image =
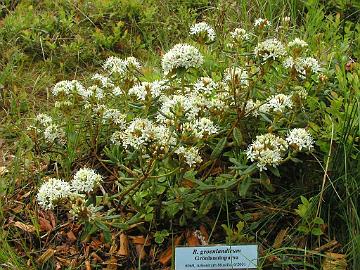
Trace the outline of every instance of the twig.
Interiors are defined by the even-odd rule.
[[[43,60],[46,61],[45,57],[44,50],[42,42],[42,39],[40,35],[40,43],[42,52]]]
[[[317,216],[318,218],[321,207],[321,204],[323,199],[323,195],[325,187],[326,179],[328,178],[328,174],[327,173],[330,161],[332,147],[334,134],[334,124],[330,116],[329,116],[332,122],[332,126],[331,137],[330,146],[329,150],[325,167],[323,179],[322,185],[319,197],[318,208],[317,207],[316,218]]]

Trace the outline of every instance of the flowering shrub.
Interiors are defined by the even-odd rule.
[[[251,186],[257,186],[260,179],[272,179],[268,182],[260,181],[268,187],[281,176],[281,168],[284,163],[298,162],[313,150],[316,137],[309,128],[306,116],[309,112],[308,98],[317,95],[324,86],[321,79],[324,64],[315,58],[304,40],[287,38],[281,29],[270,36],[272,24],[266,18],[255,21],[255,34],[239,27],[230,32],[225,45],[217,44],[215,30],[204,22],[196,24],[190,28],[190,37],[199,43],[192,42],[177,44],[162,56],[161,67],[143,67],[140,60],[130,57],[124,59],[113,56],[108,58],[97,73],[83,80],[60,81],[51,89],[56,106],[46,114],[39,114],[28,130],[40,153],[46,152],[61,165],[63,180],[51,178],[42,183],[37,198],[40,206],[45,209],[59,208],[70,213],[74,219],[87,224],[95,223],[100,231],[109,226],[125,229],[138,222],[152,222],[156,220],[174,220],[182,226],[205,217],[218,201],[228,200],[236,201],[240,194],[245,197],[250,187],[242,188],[245,181]],[[119,207],[129,210],[130,215],[121,215]],[[211,57],[217,61],[216,65],[206,65]],[[86,225],[84,235],[95,232]],[[84,160],[87,165],[73,174],[73,170],[83,166]]]

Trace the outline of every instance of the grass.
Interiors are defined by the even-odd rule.
[[[313,128],[320,133],[316,156],[324,166],[328,150],[333,147],[328,174],[331,181],[326,181],[320,216],[324,218],[329,227],[328,240],[335,239],[342,244],[334,251],[346,254],[349,265],[355,269],[360,268],[360,219],[359,215],[360,161],[359,151],[360,117],[358,72],[356,65],[349,71],[346,66],[350,59],[360,59],[360,24],[356,18],[360,11],[355,1],[332,1],[328,2],[287,0],[227,1],[190,0],[174,1],[153,0],[144,2],[139,0],[105,1],[43,1],[39,2],[24,0],[20,1],[6,1],[2,9],[0,25],[0,96],[1,117],[0,139],[5,141],[0,151],[5,157],[0,166],[6,166],[9,172],[0,176],[1,214],[0,265],[5,269],[26,269],[27,260],[36,266],[36,258],[45,251],[35,236],[11,226],[11,219],[29,222],[35,227],[40,226],[36,214],[27,209],[17,212],[10,210],[19,200],[26,204],[32,203],[41,179],[44,175],[37,173],[38,169],[48,165],[49,172],[58,170],[49,160],[36,158],[33,152],[33,145],[25,130],[30,118],[40,111],[45,111],[52,106],[48,88],[61,79],[72,79],[85,77],[97,68],[107,56],[115,54],[123,56],[133,55],[148,63],[158,64],[157,58],[176,43],[186,39],[189,26],[196,21],[206,20],[219,31],[227,32],[237,26],[249,27],[257,17],[267,18],[276,23],[280,17],[290,16],[294,25],[293,35],[307,38],[310,48],[318,48],[318,57],[329,64],[331,87],[322,99],[314,100],[314,116],[319,108],[323,108],[331,118],[322,122],[323,126],[314,124]],[[323,173],[318,164],[302,168],[304,182],[298,183],[296,188],[273,196],[259,188],[252,202],[238,210],[234,207],[227,209],[227,218],[216,223],[212,219],[215,240],[224,236],[218,230],[219,225],[237,221],[241,218],[246,224],[244,234],[255,236],[268,250],[261,260],[264,269],[297,269],[299,260],[292,260],[297,257],[304,258],[303,269],[319,269],[324,254],[315,254],[312,264],[305,260],[308,251],[303,239],[295,230],[300,220],[293,214],[301,196],[318,198]],[[292,233],[286,236],[281,247],[271,248],[277,232],[288,227]],[[331,119],[334,126],[334,144],[330,146],[331,132]],[[55,269],[51,262],[35,269]]]

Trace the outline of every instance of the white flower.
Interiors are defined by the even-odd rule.
[[[215,40],[216,36],[214,29],[205,22],[202,22],[198,23],[194,24],[196,25],[191,26],[190,31],[190,35],[195,36],[200,36],[205,35],[205,38],[207,42],[212,42]]]
[[[202,161],[202,159],[200,155],[199,156],[199,152],[198,148],[194,147],[188,147],[180,146],[179,148],[175,150],[175,153],[179,155],[179,156],[183,156],[185,158],[185,162],[191,167],[193,167],[195,164],[203,162]]]
[[[52,143],[56,140],[58,140],[59,143],[64,144],[65,144],[65,136],[64,131],[55,124],[50,124],[45,128],[44,133],[44,137],[47,142]]]
[[[162,61],[162,67],[165,75],[169,74],[179,68],[183,68],[188,69],[192,67],[199,68],[203,63],[203,57],[197,48],[187,44],[177,44],[169,51],[163,56]]]
[[[69,198],[72,194],[71,188],[70,184],[60,179],[52,178],[51,178],[42,184],[38,192],[37,196],[37,200],[39,204],[42,208],[46,210],[53,209],[54,207],[60,200]]]
[[[118,144],[122,143],[125,148],[132,147],[136,149],[145,148],[151,145],[155,146],[156,149],[158,147],[162,150],[176,143],[176,140],[172,136],[170,130],[166,127],[162,125],[158,125],[154,124],[151,120],[147,119],[143,119],[137,118],[132,121],[126,129],[122,132],[115,132],[112,137],[113,143]]]
[[[85,87],[81,89],[78,92],[78,93],[82,98],[86,100],[87,99],[93,95],[93,91],[92,91],[91,87],[88,89],[86,89]]]
[[[120,87],[116,87],[114,88],[113,88],[112,92],[114,96],[119,96],[123,93]]]
[[[95,98],[99,100],[104,98],[104,90],[98,86],[97,85],[93,85],[88,88],[89,93],[91,93],[90,96],[94,96]]]
[[[302,150],[309,151],[313,148],[314,141],[311,135],[303,128],[295,128],[288,132],[288,134],[286,140],[289,144],[289,145],[297,150],[302,151]]]
[[[105,123],[108,121],[109,121],[120,126],[121,127],[123,127],[125,124],[126,115],[122,114],[119,110],[115,109],[105,109],[102,116],[103,120],[103,123]]]
[[[298,47],[303,48],[308,46],[308,45],[305,41],[298,38],[295,38],[294,40],[288,43],[288,47]]]
[[[256,27],[262,28],[271,26],[271,22],[267,19],[259,18],[255,20],[254,25]]]
[[[252,161],[257,161],[257,166],[261,171],[266,170],[268,165],[275,167],[281,163],[283,159],[282,158],[288,147],[288,145],[285,140],[270,133],[267,134],[256,136],[256,140],[249,146],[246,152],[247,158]]]
[[[291,109],[293,107],[292,96],[290,95],[278,94],[271,97],[270,98],[266,103],[269,109],[275,112],[283,112],[287,109]]]
[[[71,107],[73,104],[72,102],[68,101],[56,101],[54,105],[55,109],[56,108]]]
[[[320,66],[318,62],[315,58],[309,57],[300,57],[295,59],[292,57],[287,57],[283,62],[283,66],[286,68],[291,68],[289,69],[295,68],[295,69],[302,77],[306,76],[308,72],[317,73],[321,70]]]
[[[79,193],[83,192],[87,193],[93,191],[95,187],[102,183],[102,176],[96,173],[95,170],[87,168],[80,168],[76,173],[73,178],[71,182],[71,187],[73,191]]]
[[[211,134],[215,134],[218,132],[218,128],[214,125],[213,121],[207,118],[203,117],[192,122],[188,122],[184,124],[184,129],[188,131],[191,131],[194,135],[196,137],[200,139],[206,136],[213,135]]]
[[[261,101],[257,100],[254,102],[255,101],[251,100],[252,99],[248,100],[245,107],[245,111],[246,115],[252,115],[256,117],[259,115],[259,112],[265,113],[269,111],[268,110],[267,107],[262,107],[261,109]]]
[[[99,81],[100,82],[102,87],[114,87],[114,85],[111,79],[105,76],[101,75],[97,73],[93,75],[92,79],[96,81]]]
[[[270,58],[274,60],[281,57],[286,55],[286,51],[285,48],[281,42],[274,38],[270,39],[268,39],[262,42],[257,45],[254,51],[255,55],[260,57],[264,60],[270,59]]]
[[[160,108],[159,113],[157,116],[157,120],[163,123],[170,122],[174,119],[180,117],[186,117],[190,121],[194,119],[200,111],[199,104],[198,96],[194,95],[185,95],[187,96],[179,95],[174,95],[170,97],[164,96],[161,97],[162,104]]]
[[[249,78],[248,73],[246,70],[239,67],[230,67],[226,69],[224,73],[224,82],[232,83],[231,82],[239,83],[244,86],[248,86],[249,84]]]
[[[71,208],[69,212],[73,217],[74,218],[80,218],[84,219],[85,218],[90,221],[93,221],[96,217],[99,210],[101,210],[102,207],[97,207],[92,204],[88,205],[86,205],[86,201],[82,199],[78,199],[78,201],[77,201],[71,205]]]
[[[201,105],[210,110],[223,111],[227,109],[228,108],[227,101],[231,98],[228,92],[218,92],[216,95],[207,97]]]
[[[218,88],[218,84],[208,77],[200,77],[194,85],[194,91],[198,93],[211,94],[212,92]]]
[[[150,96],[149,95],[153,98],[159,97],[162,93],[164,91],[170,88],[166,85],[167,81],[155,81],[153,82],[143,82],[140,84],[138,84],[129,89],[129,93],[130,95],[134,95],[140,100],[145,100],[146,96]]]
[[[306,99],[308,95],[308,94],[307,90],[303,87],[299,86],[295,87],[294,86],[294,90],[293,93],[299,96],[299,98],[304,99]]]
[[[237,42],[249,40],[249,35],[246,30],[245,30],[241,28],[235,28],[233,32],[230,33],[231,36],[233,40]]]
[[[290,69],[294,67],[295,65],[295,61],[293,57],[289,56],[290,57],[285,58],[283,62],[283,66],[286,68],[290,68]]]
[[[269,98],[264,102],[257,100],[255,102],[252,100],[248,100],[245,107],[245,112],[248,116],[250,114],[256,117],[261,113],[280,112],[285,112],[287,108],[288,109],[289,109],[293,108],[292,95],[277,94],[278,95],[274,95]]]
[[[140,70],[142,66],[137,58],[130,56],[131,57],[127,57],[125,60],[127,64],[127,68],[131,69],[131,68]]]
[[[315,58],[309,57],[305,57],[303,58],[299,58],[298,62],[297,66],[298,65],[303,68],[303,69],[307,71],[311,71],[314,73],[318,73],[320,70],[320,66],[318,62]]]
[[[103,66],[103,68],[111,74],[116,73],[120,75],[124,75],[129,69],[140,69],[141,65],[138,60],[134,57],[129,57],[124,60],[125,59],[119,59],[121,58],[110,56],[105,62]]]
[[[53,121],[51,117],[49,115],[45,114],[41,114],[43,113],[36,115],[36,121],[38,121],[41,125],[46,126],[50,126],[48,125],[52,124],[52,120]]]
[[[291,17],[287,16],[286,16],[282,18],[282,22],[285,23],[289,23],[291,21]]]
[[[61,93],[65,93],[63,94],[67,95],[75,93],[79,93],[79,94],[84,91],[85,88],[84,87],[79,81],[75,80],[70,81],[66,80],[56,83],[52,90],[53,95],[56,96],[60,94]]]
[[[127,70],[127,62],[124,60],[117,57],[109,56],[111,57],[108,57],[103,66],[103,68],[109,72],[110,74],[117,73],[121,75],[125,73]]]

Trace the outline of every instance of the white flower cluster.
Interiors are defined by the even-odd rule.
[[[200,77],[193,86],[195,92],[201,94],[199,93],[206,94],[210,94],[218,88],[218,84],[215,82],[214,82],[212,78],[206,77]]]
[[[257,100],[255,102],[252,100],[248,100],[246,104],[245,110],[246,114],[250,114],[256,117],[261,113],[265,113],[276,112],[282,113],[286,111],[287,109],[291,109],[293,107],[292,96],[292,95],[277,94],[270,97],[264,102]]]
[[[224,79],[223,77],[224,82],[231,83],[239,84],[243,86],[248,86],[249,84],[249,78],[248,73],[245,69],[238,67],[230,67],[226,69],[224,73]]]
[[[259,110],[262,104],[260,100],[256,100],[255,102],[251,99],[246,102],[245,111],[246,115],[252,115],[256,117],[259,115],[260,110]]]
[[[228,100],[232,98],[232,96],[231,98],[228,91],[226,92],[217,92],[216,95],[214,95],[210,96],[205,99],[204,99],[203,103],[199,104],[201,106],[209,110],[222,111],[226,110],[229,106],[228,105]]]
[[[43,209],[48,210],[52,209],[62,200],[77,198],[82,198],[83,195],[79,194],[83,192],[88,193],[93,191],[102,181],[102,176],[98,174],[92,169],[86,168],[82,168],[76,173],[70,183],[60,179],[55,178],[51,178],[42,184],[38,192],[37,196],[37,200],[39,204]]]
[[[320,66],[317,60],[318,59],[316,59],[312,57],[304,57],[299,59],[300,64],[299,65],[303,67],[303,69],[307,72],[311,70],[314,73],[318,73],[320,70]]]
[[[270,133],[267,134],[256,136],[256,140],[249,146],[246,152],[247,158],[252,161],[257,161],[257,166],[261,171],[267,169],[267,166],[271,166],[275,167],[280,164],[283,159],[283,156],[287,150],[288,146],[287,142],[285,140]]]
[[[48,125],[52,124],[53,120],[52,119],[49,115],[41,113],[36,116],[36,121],[40,123],[40,124],[44,126],[48,126]]]
[[[286,140],[291,147],[295,148],[295,150],[302,151],[302,150],[309,151],[313,148],[314,141],[311,135],[303,128],[295,128],[288,132]]]
[[[113,134],[111,139],[113,143],[118,144],[122,144],[125,148],[132,147],[135,149],[139,149],[150,146],[154,146],[163,150],[176,143],[176,139],[173,138],[171,133],[169,129],[162,125],[157,125],[150,120],[137,118],[132,121],[126,129],[122,132],[116,132]]]
[[[36,116],[36,121],[39,122],[42,127],[42,129],[35,129],[39,132],[40,131],[43,133],[45,141],[49,143],[53,143],[53,142],[57,141],[61,144],[66,144],[64,131],[57,125],[53,123],[53,119],[49,116],[46,114],[40,114]]]
[[[123,92],[120,87],[117,86],[113,88],[112,93],[113,95],[117,97],[118,96],[122,95]]]
[[[295,69],[301,76],[305,76],[311,72],[316,74],[317,73],[321,70],[320,66],[318,62],[315,58],[311,57],[299,57],[295,59],[293,57],[289,57],[284,60],[283,65],[286,68]]]
[[[230,35],[233,40],[233,41],[238,42],[245,41],[249,40],[250,36],[245,29],[239,28],[235,28],[234,31],[231,32]]]
[[[193,46],[186,44],[177,44],[169,51],[163,56],[161,64],[165,75],[173,72],[179,68],[183,68],[188,69],[192,67],[196,68],[200,67],[203,63],[203,57],[197,48]]]
[[[188,122],[184,124],[184,129],[193,133],[195,137],[200,139],[206,137],[204,136],[209,136],[218,132],[218,128],[214,125],[213,121],[207,118],[203,117],[192,122]]]
[[[73,103],[67,100],[63,101],[55,101],[54,107],[56,108],[60,108],[69,107],[73,106]]]
[[[305,41],[298,38],[295,38],[295,39],[291,41],[288,43],[288,47],[295,47],[304,48],[308,46],[308,45]]]
[[[93,75],[92,79],[96,81],[99,81],[101,84],[101,86],[106,88],[107,87],[114,87],[114,84],[111,79],[107,77],[97,73]]]
[[[134,95],[140,100],[145,100],[147,96],[151,96],[152,98],[156,98],[160,96],[165,90],[169,89],[169,85],[166,85],[167,81],[161,80],[162,81],[156,80],[158,81],[150,82],[143,82],[134,86],[128,90],[130,95]]]
[[[121,127],[123,127],[125,124],[126,115],[122,113],[119,110],[115,109],[108,109],[106,108],[103,112],[102,116],[103,122],[104,123],[110,122],[120,126]]]
[[[199,22],[201,23],[196,23],[196,24],[190,27],[190,35],[198,37],[199,36],[204,37],[207,43],[208,42],[212,42],[215,40],[216,36],[214,29],[205,22]]]
[[[298,87],[294,87],[294,89],[293,94],[298,96],[300,99],[305,100],[307,98],[308,94],[307,90],[304,87],[300,86],[296,86]]]
[[[42,208],[46,210],[53,209],[57,202],[58,203],[61,199],[66,199],[72,195],[72,190],[70,184],[60,179],[53,178],[49,178],[46,182],[42,184],[38,192],[37,196],[37,200],[39,204]]]
[[[97,207],[91,204],[90,205],[86,205],[86,202],[83,200],[79,200],[79,202],[76,202],[71,205],[71,208],[69,212],[74,218],[85,218],[90,221],[93,221],[96,217],[98,212],[101,208],[102,207]]]
[[[85,167],[78,170],[74,176],[71,182],[71,187],[74,193],[81,193],[83,192],[88,193],[93,191],[95,187],[102,183],[102,176],[96,173],[95,170],[88,168]]]
[[[194,147],[188,147],[180,146],[179,148],[175,150],[175,153],[185,158],[185,162],[191,167],[193,167],[195,164],[203,162],[202,161],[202,159],[200,155],[199,156],[199,152],[198,148]]]
[[[293,95],[276,94],[278,95],[271,96],[269,99],[263,106],[267,107],[270,110],[268,111],[279,112],[283,112],[287,109],[291,109],[293,107],[292,96]]]
[[[137,70],[141,69],[141,65],[139,61],[134,57],[129,57],[125,59],[121,59],[117,57],[112,56],[107,58],[107,59],[103,65],[104,70],[108,71],[111,74],[115,74],[124,75],[130,69],[137,69]]]
[[[266,27],[270,27],[271,26],[271,22],[267,19],[259,18],[257,19],[256,19],[254,23],[254,27],[257,27],[261,29]]]
[[[162,123],[171,123],[176,118],[185,117],[189,121],[194,120],[200,110],[199,105],[198,107],[199,101],[199,97],[195,95],[174,95],[170,97],[164,96],[161,97],[162,104],[159,110],[159,114],[157,116],[157,120]]]
[[[88,88],[89,96],[89,97],[92,96],[99,100],[103,99],[105,96],[104,91],[103,89],[96,85],[93,85]]]
[[[281,21],[284,23],[289,23],[291,21],[291,17],[287,16],[286,16],[282,18],[281,17]]]
[[[43,134],[44,134],[44,137],[47,142],[52,143],[56,141],[57,139],[61,144],[65,144],[65,136],[64,131],[55,124],[51,124],[47,126],[46,127]]]
[[[279,41],[275,38],[271,38],[264,41],[260,43],[256,46],[254,51],[255,55],[261,57],[264,61],[269,59],[273,59],[274,60],[278,58],[282,57],[286,55],[286,51],[284,45]]]
[[[52,94],[55,96],[57,96],[62,93],[65,95],[67,95],[75,93],[81,94],[85,89],[84,87],[79,81],[75,80],[70,81],[66,80],[56,83],[52,90]]]

